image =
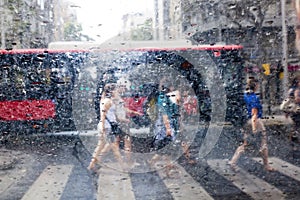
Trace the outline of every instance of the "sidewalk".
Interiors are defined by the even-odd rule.
[[[281,106],[277,105],[279,106],[272,106],[271,109],[271,114],[267,107],[267,105],[263,105],[263,116],[265,124],[266,125],[292,125],[293,123],[292,119],[288,116],[287,118],[284,113],[284,112],[281,111],[279,107]]]
[[[283,113],[282,115],[275,115],[267,116],[263,117],[263,120],[266,126],[275,125],[292,125],[293,123],[292,119],[290,117],[286,117]]]

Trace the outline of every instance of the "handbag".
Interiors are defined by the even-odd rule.
[[[173,139],[172,141],[172,136],[165,136],[163,139],[157,140],[155,136],[154,135],[152,143],[152,147],[154,150],[158,150],[163,148],[171,143],[172,143]]]
[[[114,135],[118,135],[121,136],[125,134],[121,129],[119,123],[110,121],[110,119],[109,121],[107,117],[106,116],[106,120],[110,123],[112,132]]]
[[[280,110],[284,111],[282,112],[291,113],[300,113],[300,106],[296,103],[295,102],[293,98],[287,97],[289,98],[284,99],[280,106]]]
[[[166,129],[164,123],[163,125],[162,117],[163,116],[159,115],[157,120],[155,124],[155,135],[152,140],[151,146],[155,151],[163,148],[173,142],[173,136],[167,135],[166,134]],[[174,130],[175,129],[171,128],[172,132],[172,135],[174,135]]]

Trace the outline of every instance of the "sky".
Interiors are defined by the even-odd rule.
[[[72,7],[76,10],[79,23],[81,23],[83,28],[83,33],[88,35],[97,41],[102,42],[116,35],[120,32],[122,25],[122,16],[127,13],[140,12],[150,16],[153,9],[153,0],[70,0]]]

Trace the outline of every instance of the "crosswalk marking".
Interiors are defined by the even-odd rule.
[[[228,160],[215,159],[213,160],[208,160],[208,163],[212,169],[230,181],[237,187],[244,192],[250,196],[254,199],[284,199],[285,196],[282,191],[271,185],[263,180],[262,180],[257,177],[252,175],[245,171],[240,168],[238,168],[238,172],[237,173],[233,172],[229,165],[227,164]]]
[[[0,170],[0,194],[9,189],[13,184],[17,182],[23,177],[24,177],[27,171],[24,169],[20,170],[17,170],[13,173],[7,170]]]
[[[70,165],[49,165],[38,178],[27,192],[23,197],[22,200],[43,199],[59,200],[62,194],[69,177],[74,166]]]
[[[174,199],[175,200],[184,200],[204,199],[206,200],[213,199],[206,191],[205,189],[201,187],[199,183],[194,180],[185,170],[185,169],[178,164],[179,163],[174,162],[173,165],[176,171],[175,172],[175,178],[171,176],[172,177],[168,177],[164,170],[165,169],[158,169],[157,171],[159,175],[168,189],[169,189]]]
[[[98,190],[97,199],[101,200],[105,199],[110,200],[110,199],[119,200],[133,200],[135,199],[131,182],[129,174],[124,172],[120,172],[114,169],[102,166],[99,172],[100,173],[98,181]]]
[[[254,199],[283,199],[287,196],[279,189],[256,176],[239,167],[238,167],[238,172],[234,172],[227,163],[228,163],[228,159],[212,159],[207,161],[208,165],[221,176],[225,178],[238,188],[240,190]],[[74,165],[48,165],[29,189],[21,200],[42,199],[60,200],[73,170]],[[171,171],[170,176],[167,176],[166,170],[160,166],[166,166],[162,163],[157,163],[156,167],[157,173],[169,191],[174,200],[213,199],[207,191],[178,163],[174,161],[173,165],[174,167]],[[135,200],[135,196],[129,173],[122,172],[108,167],[102,166],[99,171],[97,198],[103,200],[107,199],[122,200]],[[300,167],[294,165],[276,157],[269,157],[269,164],[279,172],[300,182]],[[1,184],[8,183],[11,185],[13,184],[10,176],[6,175],[6,176],[1,177],[0,185],[0,191],[3,191],[10,186],[2,188]],[[261,157],[254,157],[253,160],[263,165]],[[22,171],[21,176],[25,176],[25,171]],[[109,166],[115,166],[113,162]]]
[[[274,157],[270,157],[269,160],[269,164],[278,171],[298,181],[300,181],[300,168],[294,165],[284,161],[278,158]],[[251,158],[254,160],[262,164],[262,159],[257,157],[258,158]]]

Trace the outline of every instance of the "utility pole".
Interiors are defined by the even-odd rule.
[[[0,14],[1,20],[0,24],[1,32],[1,49],[5,49],[6,44],[5,43],[6,39],[5,38],[5,32],[6,28],[4,22],[5,24],[5,15],[4,0],[0,0],[0,10],[1,16]]]
[[[154,0],[154,33],[155,31],[154,36],[154,40],[159,40],[159,15],[158,4],[158,0]]]
[[[288,83],[289,75],[288,70],[288,66],[287,46],[287,37],[286,20],[286,0],[281,0],[281,8],[282,26],[282,43],[283,47],[282,56],[282,63],[284,71],[283,82],[283,89],[284,93],[283,96],[284,98],[287,97],[288,87]]]

